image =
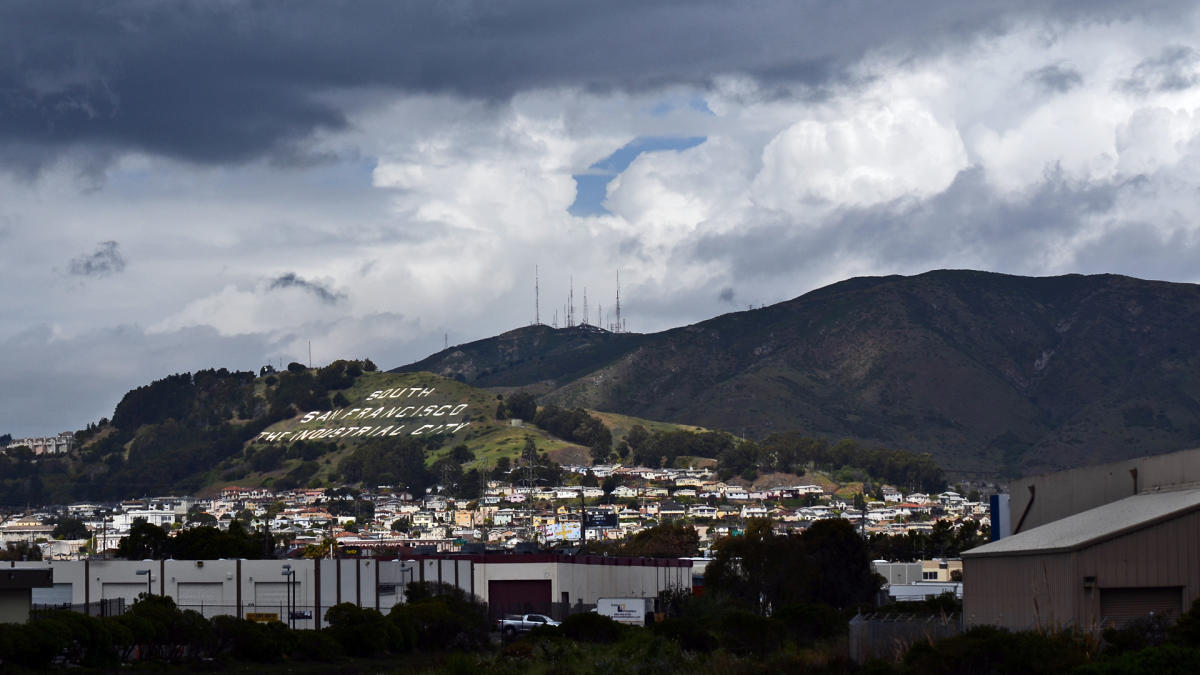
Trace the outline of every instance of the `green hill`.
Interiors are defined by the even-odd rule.
[[[417,489],[448,480],[481,482],[500,467],[515,465],[531,440],[543,462],[590,462],[590,448],[570,440],[571,430],[555,435],[529,422],[507,419],[502,395],[430,373],[382,373],[368,361],[338,361],[317,370],[294,364],[286,371],[234,372],[222,369],[172,375],[126,393],[111,417],[77,433],[77,447],[66,457],[35,457],[18,452],[0,456],[0,505],[15,507],[46,503],[122,499],[148,495],[209,493],[230,483],[286,488],[361,483],[366,485],[393,484]],[[655,429],[673,429],[677,426],[612,415],[619,437],[633,424]]]

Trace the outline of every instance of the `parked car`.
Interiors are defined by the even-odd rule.
[[[546,626],[557,627],[561,623],[544,615],[538,614],[525,614],[523,615],[509,615],[498,621],[498,628],[504,637],[509,637],[528,632],[539,626]]]

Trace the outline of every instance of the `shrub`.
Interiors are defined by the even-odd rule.
[[[705,653],[712,651],[716,646],[717,640],[704,622],[692,617],[669,618],[655,625],[651,628],[655,634],[677,643],[681,649],[692,652]]]
[[[472,650],[481,648],[489,644],[489,624],[486,606],[460,589],[450,585],[413,582],[407,586],[406,597],[409,603],[394,607],[388,618],[402,630],[411,631],[417,648],[426,651],[436,651],[456,649]]]
[[[340,645],[346,654],[352,656],[373,656],[390,650],[395,642],[395,628],[377,609],[361,608],[351,603],[344,602],[333,606],[327,610],[325,618],[330,624],[329,632]]]
[[[293,638],[285,625],[279,622],[263,624],[230,616],[216,616],[212,620],[214,640],[218,653],[231,655],[236,659],[262,663],[269,663],[281,661],[284,655],[291,652],[294,646]]]
[[[557,629],[563,636],[578,641],[598,643],[613,643],[620,639],[624,627],[618,622],[606,616],[590,612],[586,612],[568,616]]]
[[[345,656],[341,645],[336,638],[326,631],[306,630],[293,631],[295,638],[289,656],[294,659],[304,661],[317,661],[326,662],[340,660]]]
[[[773,613],[772,620],[777,623],[786,635],[801,645],[807,645],[817,641],[834,637],[847,631],[847,619],[839,612],[828,605],[795,603],[783,606]]]
[[[991,626],[978,626],[961,635],[945,639],[935,644],[917,643],[905,655],[904,662],[912,671],[930,675],[968,673],[1063,673],[1087,662],[1087,648],[1080,637],[1069,633],[1012,632]]]

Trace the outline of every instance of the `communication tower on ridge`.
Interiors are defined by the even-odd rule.
[[[586,286],[583,289],[583,308],[581,325],[587,325],[588,319],[588,310],[587,291]]]
[[[535,320],[534,325],[540,325],[540,294],[539,283],[538,268],[535,264]]]
[[[574,316],[573,285],[573,275],[570,276],[569,284],[568,305],[566,311],[566,323],[567,327],[572,327],[575,325]]]
[[[610,325],[610,331],[616,333],[625,332],[625,326],[621,314],[620,290],[619,269],[616,274],[616,291],[615,314],[616,321]]]

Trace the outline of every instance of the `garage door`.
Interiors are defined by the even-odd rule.
[[[551,580],[489,580],[488,585],[488,595],[489,613],[493,621],[507,614],[530,613],[551,614]]]
[[[285,582],[255,582],[254,600],[256,608],[273,608],[277,609],[282,608],[286,609],[288,605],[288,584]]]
[[[223,590],[224,584],[220,582],[179,582],[177,589],[177,603],[181,608],[198,609],[202,606],[207,607],[221,604],[223,600]]]
[[[65,583],[54,583],[52,588],[33,588],[31,602],[35,605],[51,605],[55,606],[72,604],[73,598],[73,584],[69,582]]]
[[[123,598],[129,603],[133,602],[139,594],[147,592],[147,585],[144,581],[140,583],[113,583],[107,582],[103,583],[101,598],[105,599],[110,599]]]
[[[1177,617],[1181,614],[1183,592],[1181,587],[1153,587],[1149,588],[1100,588],[1102,626],[1114,625],[1118,628],[1124,628],[1134,621],[1154,615],[1165,615]]]

